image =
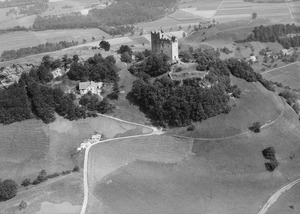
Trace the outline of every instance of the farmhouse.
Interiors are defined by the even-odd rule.
[[[288,56],[292,54],[292,49],[284,49],[282,51],[281,49],[281,53],[285,56]]]
[[[161,30],[159,31],[157,31],[151,32],[151,42],[152,52],[158,54],[162,53],[168,55],[166,56],[170,57],[173,62],[177,62],[178,58],[178,41],[177,37],[169,33],[165,33]]]
[[[81,95],[83,95],[89,92],[89,90],[92,94],[96,94],[100,96],[102,95],[100,95],[101,91],[102,86],[103,88],[103,84],[104,83],[100,82],[97,83],[92,81],[90,82],[83,82],[79,83],[79,90]]]

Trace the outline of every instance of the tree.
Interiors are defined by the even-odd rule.
[[[130,54],[127,52],[125,52],[121,54],[121,56],[120,60],[123,62],[127,63],[131,63],[132,62],[132,58]]]
[[[6,179],[8,180],[4,180],[1,184],[0,182],[0,199],[5,200],[7,200],[13,198],[17,193],[18,186],[16,182],[10,179]]]
[[[137,62],[144,60],[145,59],[145,55],[141,52],[137,52],[135,55],[136,61],[139,61]]]
[[[87,41],[88,40],[84,39],[81,41],[85,44]]]
[[[110,43],[106,41],[102,40],[99,44],[100,48],[102,48],[106,51],[109,51],[110,49]]]
[[[92,40],[95,41],[95,37],[92,37]]]
[[[75,55],[73,55],[72,61],[74,62],[78,62],[79,61],[79,57],[76,53]]]
[[[267,147],[266,149],[262,150],[262,155],[263,153],[264,158],[270,160],[275,159],[275,156],[276,152],[274,148],[275,147]]]
[[[46,170],[41,170],[39,173],[39,174],[35,180],[34,180],[32,184],[36,185],[37,184],[38,184],[47,180],[47,174]]]
[[[256,19],[257,18],[257,14],[258,13],[254,12],[252,14],[252,19]]]
[[[118,99],[119,97],[120,89],[117,81],[115,81],[113,85],[113,89],[111,90],[113,90],[111,94],[112,98],[114,99]]]
[[[132,49],[127,45],[121,45],[118,51],[117,52],[118,54],[122,54],[126,52],[131,56],[132,56]]]

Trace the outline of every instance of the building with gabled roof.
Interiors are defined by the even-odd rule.
[[[97,82],[92,81],[88,82],[80,82],[79,85],[79,90],[81,95],[83,95],[89,92],[93,93],[91,94],[96,94],[100,96],[101,97],[101,95],[100,95],[102,90],[103,84],[102,82]]]

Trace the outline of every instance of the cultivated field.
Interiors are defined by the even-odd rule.
[[[300,211],[300,184],[296,184],[296,185],[286,192],[282,194],[276,202],[276,203],[272,205],[268,212],[268,214],[281,214],[279,213],[290,214],[299,213]]]
[[[186,132],[186,128],[178,128],[171,130],[171,133],[175,133],[181,135],[197,138],[215,138],[226,137],[242,133],[248,131],[248,127],[252,125],[254,122],[258,121],[262,124],[264,124],[274,120],[279,117],[283,108],[282,100],[273,93],[266,90],[263,86],[258,83],[249,83],[245,81],[240,79],[233,78],[232,84],[236,84],[241,88],[242,92],[241,98],[236,100],[234,98],[231,103],[236,107],[232,107],[232,110],[227,114],[222,114],[217,116],[195,124],[196,129],[193,131]]]
[[[99,29],[75,29],[69,30],[65,30],[55,30],[41,31],[33,32],[35,31],[23,32],[15,32],[0,34],[0,41],[5,41],[0,48],[0,54],[5,50],[17,49],[21,48],[30,47],[49,42],[70,41],[74,40],[75,41],[82,42],[83,39],[85,39],[89,42],[92,41],[92,36],[97,40],[101,40],[103,36],[107,37],[109,35]]]
[[[279,82],[283,84],[285,86],[289,86],[294,89],[300,89],[300,62],[297,63],[293,64],[292,64],[282,68],[275,69],[269,72],[263,73],[263,77],[269,80],[271,80],[275,82]]]

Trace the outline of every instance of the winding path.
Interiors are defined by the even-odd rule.
[[[133,136],[121,137],[105,140],[96,142],[87,146],[85,153],[84,162],[84,167],[83,171],[84,177],[84,198],[82,208],[80,214],[85,214],[88,202],[88,196],[89,192],[88,185],[88,166],[89,152],[91,148],[95,145],[106,142],[118,140],[134,138],[143,137],[154,135],[159,135],[164,133],[163,131],[156,128],[157,127],[147,126],[142,124],[134,123],[110,116],[99,114],[100,115],[104,117],[110,118],[118,121],[134,125],[145,127],[153,130],[152,131],[152,132],[148,134],[135,135]]]
[[[281,194],[288,190],[298,183],[300,183],[300,178],[298,178],[298,179],[291,182],[285,185],[278,190],[270,197],[266,203],[258,213],[259,214],[266,214],[268,210],[277,200],[279,198]]]

